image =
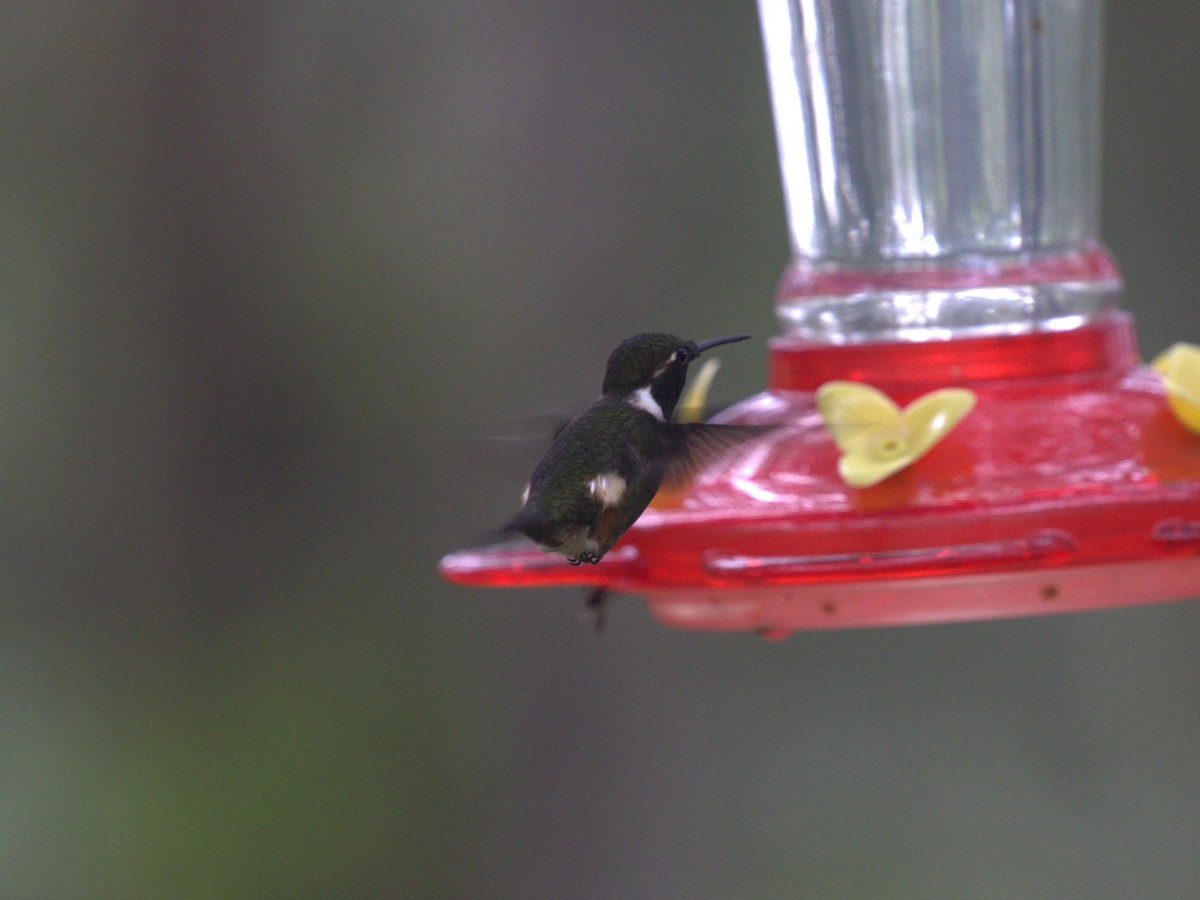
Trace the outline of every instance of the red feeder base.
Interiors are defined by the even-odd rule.
[[[1139,363],[1131,318],[1119,312],[1070,330],[948,340],[829,346],[778,338],[771,342],[770,390],[725,411],[721,421],[782,425],[701,476],[683,496],[660,497],[599,565],[574,567],[529,545],[502,545],[452,553],[441,562],[442,575],[456,582],[500,586],[586,584],[645,594],[654,615],[667,624],[690,628],[752,630],[778,637],[797,629],[923,623],[1034,614],[1173,600],[1200,594],[1200,438],[1180,426],[1167,407],[1159,376]],[[814,407],[813,391],[833,379],[864,381],[882,390],[902,405],[937,387],[962,386],[976,392],[977,406],[944,440],[911,466],[871,488],[851,489],[837,474],[838,451]]]

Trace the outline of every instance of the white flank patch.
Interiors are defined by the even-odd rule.
[[[617,473],[602,473],[591,480],[588,484],[589,491],[594,498],[598,499],[605,508],[613,507],[619,504],[626,490],[626,481]]]
[[[653,397],[649,387],[643,387],[630,395],[627,400],[630,404],[651,414],[660,421],[666,421],[661,407]]]
[[[521,505],[524,506],[528,501],[530,494],[531,488],[531,484],[527,483],[524,488],[521,494]]]

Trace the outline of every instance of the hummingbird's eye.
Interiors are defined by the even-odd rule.
[[[688,363],[691,357],[687,347],[681,347],[676,350],[674,356],[676,361],[680,363]]]

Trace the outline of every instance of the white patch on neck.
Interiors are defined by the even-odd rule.
[[[661,422],[665,422],[665,418],[661,407],[652,395],[650,387],[646,386],[630,394],[626,401],[632,405],[649,413]]]
[[[606,472],[598,475],[589,481],[588,488],[591,496],[599,500],[603,507],[608,508],[618,505],[625,494],[627,485],[625,479],[615,472]]]

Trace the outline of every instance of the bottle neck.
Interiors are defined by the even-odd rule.
[[[1040,330],[1062,330],[1084,324],[1118,309],[1123,289],[1122,277],[1113,258],[1101,243],[1092,241],[1062,251],[1041,253],[965,254],[954,259],[912,260],[871,268],[795,259],[785,272],[777,291],[776,310],[787,334],[804,340],[840,344],[888,341],[914,341],[1016,334]]]
[[[916,342],[857,343],[841,345],[806,341],[786,334],[770,341],[769,388],[776,392],[811,392],[830,380],[848,380],[869,383],[902,401],[935,388],[993,382],[1028,383],[1028,379],[1120,378],[1139,364],[1139,353],[1131,315],[1114,311],[1067,329]]]

